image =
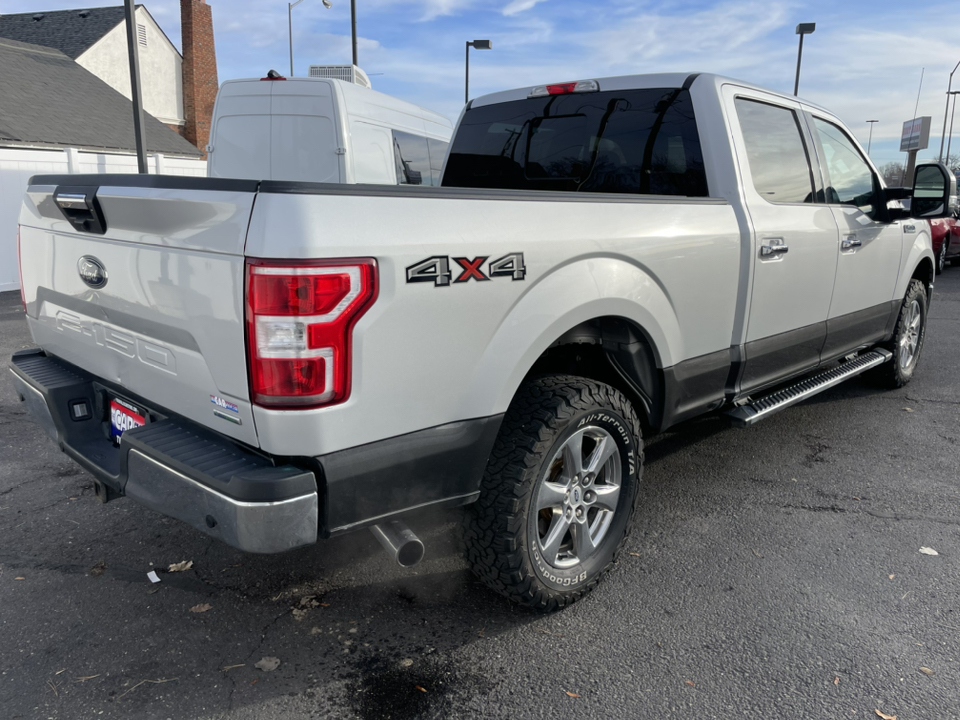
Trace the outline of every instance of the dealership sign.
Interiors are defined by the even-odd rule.
[[[931,116],[923,116],[903,123],[901,139],[900,151],[904,152],[921,150],[927,148],[929,144],[929,140],[931,121]]]

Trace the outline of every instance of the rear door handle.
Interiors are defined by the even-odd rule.
[[[789,248],[784,242],[782,238],[770,238],[766,240],[766,244],[761,245],[760,254],[762,258],[770,258],[779,255],[787,254]]]
[[[842,238],[841,245],[841,250],[849,250],[863,246],[862,245],[862,241],[855,235],[847,235]]]

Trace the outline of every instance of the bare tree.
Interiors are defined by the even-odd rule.
[[[885,164],[879,167],[879,171],[883,178],[886,185],[890,187],[898,187],[906,184],[904,179],[905,169],[905,163],[893,161]]]

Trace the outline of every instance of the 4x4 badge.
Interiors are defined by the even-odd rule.
[[[523,253],[511,253],[488,262],[486,275],[482,269],[483,263],[487,261],[488,256],[481,256],[471,259],[464,257],[453,257],[452,260],[460,267],[461,273],[454,279],[451,269],[451,258],[447,256],[433,256],[407,267],[406,272],[407,283],[429,282],[438,287],[467,282],[472,279],[481,282],[497,277],[510,277],[515,281],[524,280],[526,274]]]

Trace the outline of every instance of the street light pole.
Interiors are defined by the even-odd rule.
[[[869,125],[870,130],[868,140],[868,156],[870,155],[870,151],[872,142],[872,136],[873,124],[880,122],[877,120],[870,120],[866,121]]]
[[[290,59],[290,77],[294,77],[294,61],[293,40],[292,17],[292,12],[293,8],[300,4],[304,0],[298,0],[288,4],[289,45]],[[322,0],[323,7],[330,9],[334,6],[330,0]],[[354,23],[354,64],[356,64],[356,45],[355,22]]]
[[[351,14],[352,36],[352,63],[354,66],[358,66],[358,53],[357,34],[356,11],[356,0],[351,0]]]
[[[796,26],[796,34],[800,36],[799,43],[794,94],[796,97],[798,93],[802,53],[803,39],[805,34],[812,34],[816,28],[816,23],[801,23]]]
[[[296,2],[288,3],[288,15],[289,37],[290,69],[290,77],[294,77],[294,60],[293,41],[292,18],[292,9],[304,1],[302,0],[296,0]]]
[[[951,72],[949,77],[947,94],[945,108],[943,131],[941,141],[941,146],[940,150],[939,161],[943,161],[944,142],[946,135],[947,116],[950,102],[950,98],[952,83],[952,77],[960,65],[960,60]]]
[[[465,94],[465,105],[469,100],[469,51],[471,47],[473,47],[478,50],[488,50],[492,49],[492,41],[488,40],[475,40],[471,42],[467,40],[466,45],[466,57]]]
[[[953,91],[948,94],[948,101],[949,99],[949,95],[953,95],[953,103],[950,115],[950,128],[948,136],[946,156],[941,160],[949,164],[950,154],[950,150],[952,142],[952,132],[955,113],[956,97],[960,92],[960,91]]]

